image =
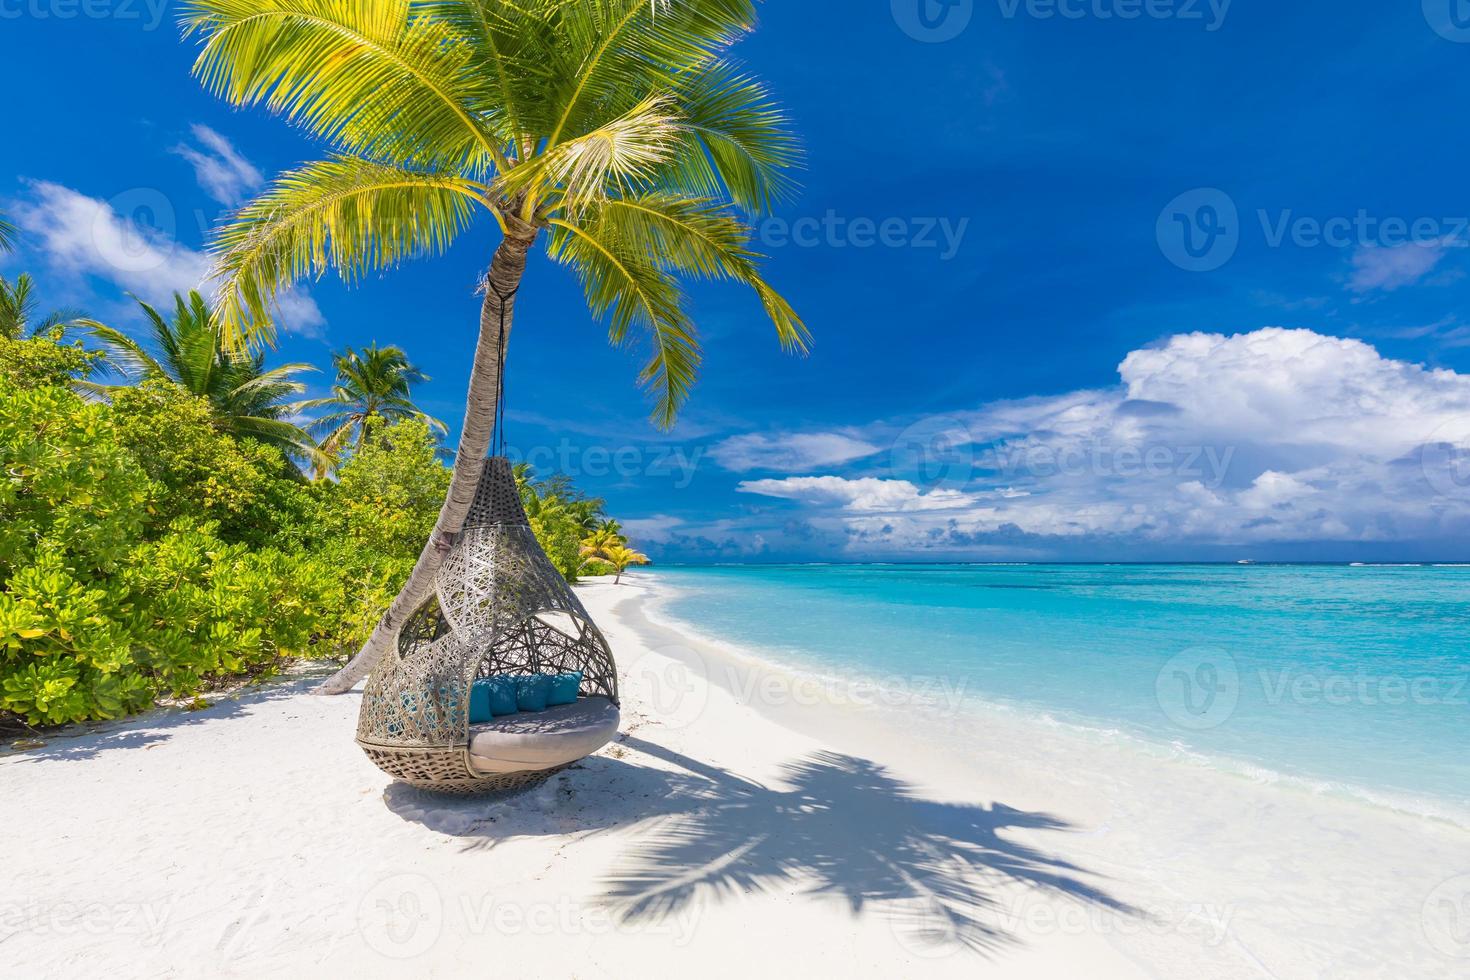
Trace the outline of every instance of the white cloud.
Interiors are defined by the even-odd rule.
[[[31,196],[16,203],[16,217],[29,245],[36,246],[56,269],[82,276],[97,276],[148,299],[162,300],[174,291],[197,288],[208,278],[209,257],[180,245],[174,240],[175,220],[172,204],[159,192],[142,190],[129,192],[113,200],[130,213],[119,213],[112,202],[89,197],[69,188],[45,180],[29,182]]]
[[[818,477],[796,477],[742,482],[738,488],[740,492],[842,507],[854,512],[899,512],[942,509],[965,505],[971,499],[966,494],[941,488],[926,492],[906,480],[887,480],[874,478],[846,479],[834,476]]]
[[[866,552],[968,552],[1005,536],[1063,540],[1090,537],[1168,543],[1244,544],[1269,542],[1470,540],[1470,382],[1470,376],[1385,358],[1366,343],[1303,331],[1268,328],[1241,335],[1185,334],[1128,355],[1120,366],[1120,384],[1114,388],[1003,402],[945,417],[947,428],[958,418],[971,435],[966,445],[945,448],[963,464],[935,472],[966,474],[966,480],[924,486],[922,479],[825,475],[746,481],[740,491],[794,502],[808,525],[844,536],[850,550]]]
[[[193,167],[200,186],[218,202],[230,206],[239,204],[265,181],[259,170],[240,154],[227,138],[207,126],[196,124],[190,128],[197,145],[183,143],[173,148],[172,152],[186,159]]]
[[[90,197],[68,187],[46,181],[28,181],[29,194],[13,204],[14,213],[28,246],[35,248],[54,271],[72,280],[72,285],[85,289],[91,280],[102,280],[151,303],[169,303],[174,292],[210,291],[211,258],[205,253],[185,247],[176,240],[177,224],[172,202],[160,192],[148,189],[133,189],[106,200]],[[319,337],[326,321],[314,300],[303,290],[289,290],[278,296],[278,318],[283,331]]]
[[[1435,269],[1455,242],[1448,241],[1418,242],[1392,247],[1373,245],[1362,245],[1351,257],[1353,270],[1349,280],[1349,288],[1355,292],[1363,293],[1375,290],[1392,291],[1418,282]]]
[[[723,468],[737,472],[756,470],[799,472],[838,465],[872,456],[880,451],[880,447],[842,432],[824,432],[777,435],[747,434],[730,437],[710,449],[710,456]]]

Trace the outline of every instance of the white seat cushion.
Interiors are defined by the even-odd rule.
[[[590,755],[608,743],[616,735],[620,720],[619,709],[605,698],[584,698],[572,704],[552,707],[540,713],[525,712],[497,718],[490,722],[471,727],[469,750],[471,766],[486,775],[546,770],[571,763]]]

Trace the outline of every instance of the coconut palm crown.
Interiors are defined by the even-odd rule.
[[[148,325],[148,345],[117,329],[92,321],[84,321],[105,349],[105,365],[124,379],[123,384],[82,383],[87,390],[104,396],[116,388],[152,378],[165,378],[210,403],[217,428],[234,436],[253,439],[280,448],[288,454],[321,465],[322,458],[309,434],[290,420],[297,407],[288,401],[305,393],[305,386],[296,376],[316,369],[306,364],[289,364],[266,370],[263,353],[247,354],[228,350],[205,299],[196,290],[186,297],[176,293],[172,321],[142,301],[138,303]]]
[[[393,422],[409,418],[423,419],[434,430],[442,434],[448,431],[444,423],[419,410],[412,401],[411,390],[414,385],[429,379],[409,361],[405,352],[397,346],[382,347],[373,344],[361,351],[349,347],[332,358],[337,375],[330,396],[298,403],[295,408],[300,411],[326,411],[310,425],[313,430],[326,433],[321,439],[321,449],[333,457],[349,445],[360,448],[367,431],[368,420],[377,417]]]
[[[453,481],[441,516],[415,570],[356,661],[327,687],[336,693],[364,674],[431,590],[433,575],[461,529],[489,446],[499,395],[498,375],[529,250],[544,234],[549,258],[572,269],[614,345],[643,339],[648,355],[639,379],[652,392],[654,421],[669,427],[691,390],[701,359],[681,281],[726,280],[751,287],[786,350],[805,350],[809,335],[793,308],[765,280],[743,216],[762,213],[787,192],[799,152],[782,113],[760,84],[727,55],[732,45],[755,27],[755,0],[185,0],[184,31],[202,44],[194,71],[208,89],[237,106],[263,106],[331,145],[332,156],[284,174],[225,226],[213,243],[218,256],[221,324],[235,343],[259,343],[276,293],[292,283],[333,271],[350,282],[416,256],[440,254],[483,214],[502,234],[483,284],[480,329]]]

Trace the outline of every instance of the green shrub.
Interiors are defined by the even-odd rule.
[[[40,726],[119,717],[148,708],[161,696],[188,698],[224,680],[267,675],[291,657],[341,657],[356,651],[405,580],[436,520],[451,475],[425,422],[369,423],[363,446],[341,467],[337,480],[308,483],[279,450],[220,432],[206,402],[160,379],[114,393],[112,405],[87,402],[69,389],[75,376],[89,369],[88,356],[48,340],[0,340],[0,714]],[[558,570],[573,580],[581,564],[580,543],[584,528],[601,506],[562,481],[527,487],[534,529]]]
[[[115,412],[59,388],[24,389],[0,375],[0,452],[7,477],[0,487],[0,709],[37,725],[119,716],[148,706],[158,694],[190,695],[215,678],[269,671],[283,655],[307,651],[320,591],[313,586],[302,555],[221,540],[218,524],[182,517],[164,526],[157,516],[178,508],[167,487],[150,480],[138,458],[127,450]],[[173,495],[200,489],[182,482]]]

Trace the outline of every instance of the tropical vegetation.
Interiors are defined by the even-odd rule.
[[[729,58],[729,48],[755,26],[755,0],[391,0],[331,4],[315,0],[185,0],[184,28],[202,46],[194,70],[206,88],[236,106],[263,106],[332,146],[331,156],[284,174],[228,222],[215,241],[222,289],[221,326],[232,342],[247,345],[269,340],[272,297],[296,281],[334,271],[349,282],[417,256],[440,254],[482,215],[495,222],[501,235],[483,284],[480,331],[451,488],[419,562],[354,662],[327,689],[342,692],[369,668],[430,590],[434,572],[463,524],[493,433],[500,397],[499,377],[517,295],[532,248],[544,237],[548,257],[574,271],[592,314],[607,323],[609,341],[622,346],[640,335],[648,352],[639,380],[652,391],[654,421],[671,426],[694,383],[702,354],[680,283],[699,279],[737,282],[753,290],[785,349],[805,350],[808,331],[787,301],[764,279],[744,216],[763,213],[788,190],[799,152],[781,111],[760,83]]]
[[[295,658],[335,659],[357,650],[409,572],[450,482],[437,429],[418,411],[367,414],[352,445],[343,447],[334,479],[309,479],[291,459],[298,446],[239,420],[262,417],[259,404],[240,414],[239,372],[280,379],[254,356],[243,365],[218,361],[220,348],[200,326],[209,322],[192,299],[182,302],[172,323],[149,316],[156,352],[96,323],[88,337],[107,341],[96,351],[56,329],[39,336],[0,336],[0,643],[0,725],[42,726],[119,717],[171,698],[191,704],[217,686],[274,675]],[[535,529],[559,569],[573,579],[582,571],[576,548],[586,529],[604,521],[602,501],[586,497],[563,478],[536,479],[523,469],[521,486]],[[91,381],[110,359],[112,373],[126,367],[132,384]],[[281,389],[268,406],[278,406],[294,389]]]
[[[421,419],[440,435],[447,434],[447,426],[419,410],[412,400],[411,387],[430,379],[412,364],[404,351],[396,346],[382,347],[372,344],[361,352],[350,347],[333,357],[336,380],[329,396],[299,403],[296,407],[301,411],[326,411],[311,425],[314,431],[322,433],[321,449],[330,459],[338,458],[346,446],[361,450],[367,434],[369,420],[377,418],[394,422],[412,418]]]
[[[193,291],[186,297],[176,294],[172,320],[167,319],[149,304],[139,301],[153,350],[124,331],[91,321],[90,330],[103,345],[106,365],[131,384],[150,379],[164,379],[209,403],[215,426],[238,438],[250,438],[316,462],[321,454],[309,434],[290,419],[298,409],[293,402],[307,391],[299,375],[317,370],[309,364],[295,363],[266,370],[263,352],[247,353],[227,347],[217,319],[200,293]],[[126,385],[103,385],[84,381],[84,388],[109,396]]]

